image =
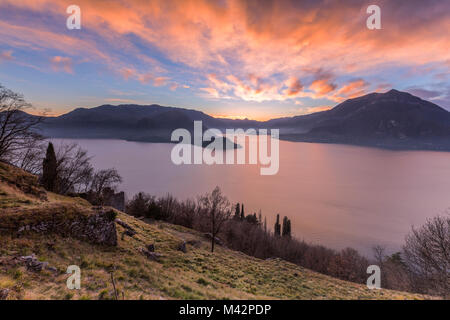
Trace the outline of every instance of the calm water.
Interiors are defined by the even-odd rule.
[[[296,237],[338,249],[349,246],[356,248],[367,255],[371,255],[371,247],[376,244],[386,245],[390,251],[399,249],[412,225],[420,225],[429,217],[444,213],[450,206],[450,153],[428,152],[402,152],[338,145],[299,143],[280,141],[280,168],[278,174],[273,176],[261,176],[258,165],[187,165],[175,166],[170,159],[170,153],[174,145],[130,142],[115,140],[65,140],[77,142],[94,157],[92,161],[96,168],[116,167],[125,180],[121,187],[129,197],[141,190],[157,196],[171,193],[179,198],[193,197],[211,191],[217,184],[232,202],[244,202],[246,214],[260,210],[267,217],[268,225],[272,226],[277,212],[292,219],[292,230]]]

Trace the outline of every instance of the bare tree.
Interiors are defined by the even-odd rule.
[[[45,153],[45,143],[42,136],[37,135],[35,136],[31,136],[24,140],[23,148],[22,148],[15,153],[10,162],[24,170],[33,174],[37,175],[41,174],[42,170],[42,166],[43,156]]]
[[[230,203],[226,197],[222,193],[219,187],[217,187],[209,194],[207,194],[199,198],[199,207],[202,213],[207,215],[209,217],[211,234],[211,252],[214,252],[214,248],[216,236],[220,231],[223,223],[229,219],[231,215],[231,207]]]
[[[100,170],[94,173],[91,180],[90,185],[90,191],[99,203],[103,204],[102,193],[106,188],[113,189],[117,186],[116,185],[122,182],[122,178],[119,174],[117,170],[113,168],[108,169]]]
[[[27,114],[24,110],[28,109],[32,106],[24,100],[23,96],[8,89],[0,85],[0,160],[7,160],[5,161],[17,160],[20,153],[29,148],[30,142],[38,140],[40,136],[35,130],[37,125],[42,121],[42,117]],[[29,158],[25,161],[28,162]]]
[[[386,250],[386,246],[379,245],[375,245],[372,249],[373,250],[374,258],[379,267],[382,267],[384,260],[386,256],[385,252]]]
[[[117,184],[122,182],[122,178],[119,174],[117,170],[114,168],[108,168],[110,169],[105,169],[97,171],[94,175],[93,178],[91,185],[91,190],[96,191],[94,192],[99,192],[105,188],[112,188],[114,189]]]
[[[446,296],[450,295],[450,213],[446,216],[438,216],[428,220],[423,226],[418,229],[413,228],[406,238],[406,243],[404,247],[406,262],[408,268],[414,277],[416,289],[423,292],[436,293]]]
[[[93,168],[90,163],[91,157],[87,156],[87,151],[83,149],[76,144],[64,144],[59,147],[56,155],[57,157],[58,186],[60,194],[66,194],[69,192],[74,192],[87,191],[90,182],[92,178]]]
[[[346,280],[359,283],[364,283],[367,277],[366,270],[369,264],[366,258],[360,255],[355,249],[351,248],[345,248],[335,255],[331,261],[328,267],[328,271],[331,275],[340,279]]]

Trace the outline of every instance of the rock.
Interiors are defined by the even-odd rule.
[[[46,269],[52,272],[57,273],[58,272],[57,268],[51,266],[47,266]]]
[[[178,246],[177,250],[183,252],[183,253],[187,253],[186,242],[187,241],[182,241]]]
[[[159,258],[163,257],[163,255],[159,253],[151,252],[146,256],[151,260],[158,261],[159,261]]]
[[[39,261],[35,255],[36,254],[33,254],[29,256],[22,256],[20,259],[25,262],[27,269],[28,270],[36,272],[40,272],[44,269],[49,270],[57,273],[57,269],[49,266],[48,262],[43,262]]]
[[[40,262],[33,253],[31,256],[22,256],[21,259],[25,262],[27,269],[28,270],[36,272],[38,272],[43,271],[41,270],[49,264],[46,262]]]
[[[150,252],[154,252],[155,251],[155,247],[154,244],[150,244],[147,246],[147,250]]]
[[[27,261],[36,259],[36,257],[34,253],[32,255],[28,256],[21,256],[21,259],[27,262]]]
[[[281,261],[281,259],[277,257],[269,257],[271,258],[266,258],[265,261]]]
[[[97,244],[112,246],[117,246],[117,237],[116,224],[114,223],[115,215],[113,209],[106,209],[102,207],[92,207],[96,211],[88,216],[81,216],[71,219],[60,219],[44,220],[32,225],[21,226],[16,230],[19,234],[27,231],[31,231],[39,233],[54,233],[66,237],[71,236],[75,238]]]
[[[126,235],[133,236],[138,233],[133,229],[133,228],[126,223],[121,220],[117,218],[116,220],[115,218],[115,222],[120,225],[126,229]]]
[[[163,257],[163,255],[159,253],[153,252],[151,252],[144,248],[142,248],[138,250],[150,260],[157,261],[159,261],[159,258]]]
[[[98,213],[90,216],[88,218],[84,223],[80,223],[79,226],[81,237],[85,240],[98,244],[113,246],[117,246],[117,237],[116,226],[113,219],[111,219],[112,211],[111,209],[107,209],[101,208]]]
[[[137,233],[133,233],[133,232],[129,230],[124,230],[126,231],[122,232],[121,239],[124,240],[124,236],[126,235],[127,236],[132,237]]]
[[[0,287],[0,300],[6,300],[9,294],[9,289],[1,289]]]

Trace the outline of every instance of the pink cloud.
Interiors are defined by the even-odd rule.
[[[139,75],[138,80],[139,78],[139,80],[142,84],[146,84],[152,80],[153,79],[153,75],[149,73],[147,73],[145,74]]]
[[[167,81],[171,79],[167,77],[156,77],[158,78],[154,78],[153,82],[154,86],[156,86],[157,87],[166,85]]]
[[[12,54],[13,54],[13,51],[11,50],[7,50],[0,52],[0,63],[3,59],[3,61],[9,61],[14,60],[14,58]]]
[[[289,78],[283,82],[279,83],[275,81],[267,80],[252,74],[249,75],[243,78],[238,78],[237,76],[230,74],[223,78],[219,78],[216,74],[208,74],[207,80],[210,87],[200,89],[203,91],[208,91],[212,97],[216,98],[237,99],[241,99],[245,101],[254,101],[258,102],[269,101],[282,101],[295,98],[302,95],[303,86],[298,78],[294,77]]]
[[[200,88],[200,90],[206,92],[208,96],[215,98],[219,98],[220,96],[218,91],[214,88]]]
[[[56,71],[61,71],[72,74],[73,72],[72,63],[72,59],[69,57],[55,56],[49,61],[51,61],[52,69]]]
[[[125,80],[127,80],[132,77],[136,75],[136,71],[134,69],[130,68],[122,68],[120,71],[120,73]]]
[[[311,89],[315,92],[320,96],[324,96],[335,90],[337,86],[336,84],[332,83],[330,79],[326,78],[322,79],[314,80],[309,87]]]
[[[358,79],[350,82],[342,87],[337,91],[335,96],[334,96],[337,101],[341,101],[350,98],[352,98],[360,96],[366,93],[366,89],[367,89],[369,85],[366,81],[362,79]]]
[[[293,77],[290,77],[285,83],[287,87],[287,89],[283,92],[289,97],[295,96],[297,95],[303,90],[303,86],[297,78]]]

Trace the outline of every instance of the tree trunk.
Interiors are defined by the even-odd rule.
[[[214,252],[215,238],[215,214],[213,211],[212,216],[212,228],[211,233],[212,237],[211,242],[212,240],[211,245],[211,250],[212,254]]]

